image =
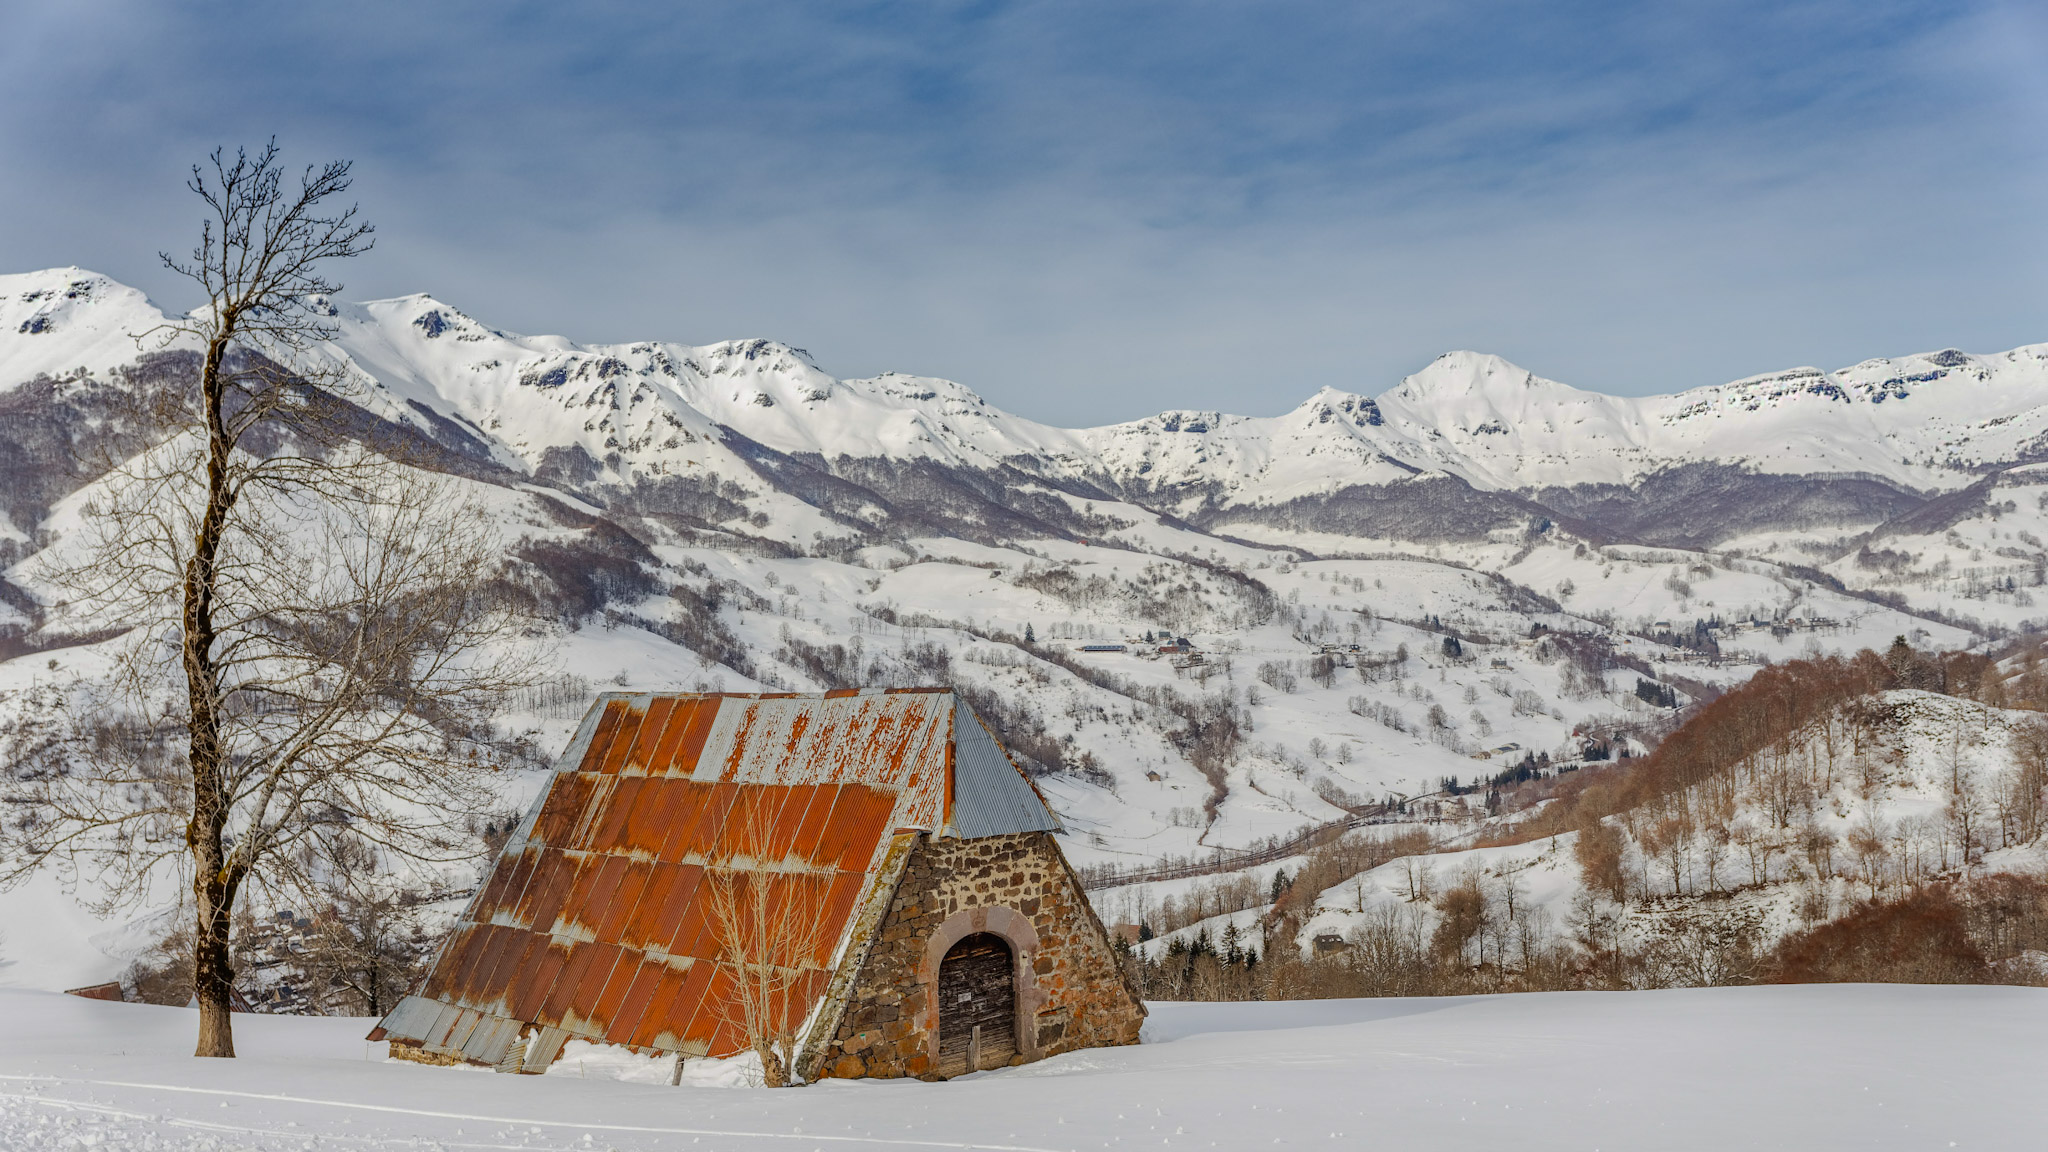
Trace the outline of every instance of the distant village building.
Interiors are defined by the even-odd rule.
[[[1497,756],[1505,756],[1517,751],[1521,751],[1523,746],[1515,742],[1510,742],[1491,749],[1481,749],[1471,754],[1471,758],[1482,760],[1489,760]],[[1575,730],[1574,735],[1578,735]]]
[[[1059,826],[1042,798],[964,702],[948,690],[890,690],[809,695],[605,695],[596,704],[415,994],[400,1002],[373,1033],[403,1058],[541,1073],[572,1037],[624,1046],[642,1053],[727,1057],[755,1048],[763,1028],[782,1027],[795,1078],[879,1076],[941,1078],[1092,1046],[1135,1043],[1145,1010],[1052,834]]]

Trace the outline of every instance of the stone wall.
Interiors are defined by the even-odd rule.
[[[938,1036],[936,993],[938,964],[952,944],[975,932],[992,932],[1009,942],[1016,962],[1017,1064],[1077,1048],[1136,1043],[1144,1011],[1090,905],[1049,832],[1031,832],[968,840],[923,838],[914,851],[860,973],[852,985],[838,1028],[822,1052],[817,1074],[840,1077],[935,1077]]]

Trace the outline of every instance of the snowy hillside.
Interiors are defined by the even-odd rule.
[[[1160,930],[1136,946],[1149,995],[1227,999],[1248,974],[1239,953],[1263,947],[1264,995],[1405,995],[1512,990],[1684,987],[1785,980],[2048,983],[2048,727],[2040,709],[2038,657],[2031,648],[1999,665],[1963,654],[1938,665],[1897,646],[1882,659],[1788,663],[1715,701],[1645,761],[1508,787],[1523,794],[1483,821],[1469,818],[1471,796],[1421,800],[1362,829],[1233,876],[1196,876],[1131,884],[1097,895],[1107,916]],[[1942,691],[1888,685],[1948,684]]]
[[[552,677],[500,719],[543,765],[599,689],[794,689],[955,682],[1029,767],[1067,824],[1066,847],[1079,865],[1130,867],[1257,844],[1525,764],[1546,775],[1644,750],[1682,704],[1744,680],[1770,660],[1883,646],[1902,634],[1921,649],[1961,648],[2048,617],[2032,603],[2048,572],[2035,468],[2048,396],[2048,344],[1985,357],[1943,352],[1822,373],[1803,370],[1664,397],[1619,400],[1541,380],[1495,357],[1450,353],[1376,398],[1327,387],[1277,418],[1180,411],[1106,428],[1061,430],[998,410],[959,384],[916,376],[834,379],[803,351],[765,340],[597,345],[504,333],[427,296],[330,306],[339,337],[317,359],[347,372],[346,398],[408,435],[408,458],[491,511],[508,569],[552,615]],[[74,616],[37,574],[72,545],[100,476],[87,461],[117,445],[120,398],[191,372],[191,352],[151,336],[164,317],[142,294],[78,268],[0,277],[0,709],[16,727],[105,666],[108,622]],[[134,943],[117,933],[0,971],[0,982],[71,987],[119,972]],[[0,917],[37,919],[59,896],[0,894]],[[523,805],[530,775],[507,787],[506,809]]]
[[[2038,820],[2030,830],[2000,816],[2014,811],[2017,740],[2038,721],[2038,713],[1994,708],[1925,692],[1891,692],[1864,703],[1802,736],[1776,764],[1727,794],[1609,819],[1616,834],[1612,892],[1591,891],[1576,832],[1509,846],[1465,849],[1394,861],[1346,879],[1317,895],[1298,942],[1306,948],[1319,934],[1344,936],[1413,915],[1426,935],[1442,921],[1427,895],[1470,880],[1503,917],[1523,917],[1499,932],[1509,949],[1521,946],[1518,933],[1568,932],[1591,914],[1584,901],[1595,896],[1616,911],[1615,931],[1647,943],[1672,915],[1708,915],[1753,932],[1759,949],[1806,925],[1831,919],[1859,903],[1967,866],[2031,874],[2048,868],[2048,845],[2038,843]]]
[[[1044,1152],[1130,1147],[1193,1148],[1665,1149],[2024,1148],[2037,1132],[2048,990],[1838,985],[1277,1004],[1154,1005],[1146,1045],[1079,1052],[936,1085],[909,1081],[831,1081],[803,1090],[731,1089],[614,1079],[618,1065],[563,1062],[539,1079],[395,1062],[361,1039],[369,1020],[253,1017],[237,1021],[242,1060],[190,1060],[191,1012],[21,992],[0,993],[10,1027],[0,1046],[0,1146],[28,1150],[104,1147],[187,1150],[474,1149],[804,1149],[944,1148]]]

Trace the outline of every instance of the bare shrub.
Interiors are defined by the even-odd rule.
[[[1310,898],[1354,876],[1403,857],[1416,856],[1433,850],[1434,842],[1426,830],[1412,828],[1390,835],[1373,831],[1354,831],[1335,837],[1312,849],[1294,879],[1291,891],[1303,892]]]
[[[1468,947],[1479,934],[1485,922],[1486,903],[1475,874],[1460,878],[1458,883],[1438,894],[1434,903],[1440,917],[1430,939],[1430,950],[1441,962],[1464,963]]]
[[[1979,877],[1964,889],[1965,920],[1971,937],[1996,971],[1998,983],[2048,984],[2048,883],[2037,877],[2001,873]]]
[[[1770,961],[1770,983],[1871,982],[1942,984],[1987,982],[1992,972],[1988,961],[1969,933],[1965,910],[1945,885],[1927,886],[1897,900],[1866,903],[1841,918],[1790,936],[1778,946]]]
[[[1628,896],[1623,862],[1625,840],[1621,831],[1603,822],[1596,821],[1579,831],[1573,845],[1574,855],[1580,867],[1584,885],[1618,904]]]
[[[742,790],[721,840],[723,855],[708,863],[701,886],[719,948],[718,963],[721,975],[731,980],[730,993],[712,1000],[724,1024],[738,1033],[760,1060],[764,1083],[771,1087],[787,1086],[793,1076],[798,1032],[825,977],[825,935],[821,911],[829,902],[832,873],[815,869],[772,839],[784,789],[755,785]]]
[[[1298,679],[1287,661],[1265,661],[1260,664],[1256,673],[1259,680],[1278,691],[1285,693],[1292,693],[1298,691]]]
[[[669,597],[677,606],[676,617],[656,620],[650,627],[659,634],[696,652],[704,662],[721,664],[750,678],[755,673],[753,654],[721,617],[721,610],[727,601],[728,585],[714,580],[701,590],[680,582],[669,590]]]
[[[634,602],[654,593],[657,583],[649,570],[658,564],[656,557],[636,538],[608,520],[594,519],[584,531],[561,539],[524,540],[513,547],[512,554],[527,565],[531,578],[525,585],[534,594],[539,611],[572,626],[593,618],[610,604]]]
[[[192,958],[194,945],[191,927],[180,918],[171,928],[131,963],[123,978],[128,998],[142,1003],[182,1007],[192,1003],[195,993]]]
[[[1401,710],[1386,703],[1363,696],[1354,696],[1347,700],[1348,709],[1355,714],[1375,722],[1396,732],[1407,733],[1411,731],[1409,723]]]
[[[2042,837],[2048,814],[2048,722],[2037,719],[2015,731],[2013,743],[2014,769],[2008,774],[1998,804],[2002,845],[2029,844]]]
[[[1636,963],[1641,973],[1637,983],[1647,987],[1700,987],[1739,985],[1753,982],[1764,969],[1762,914],[1751,908],[1702,905],[1664,914]]]
[[[425,975],[435,942],[421,922],[421,894],[378,887],[374,877],[374,861],[365,850],[352,851],[354,873],[334,888],[325,904],[314,913],[302,946],[288,960],[303,983],[310,1006],[324,1014],[382,1017]]]

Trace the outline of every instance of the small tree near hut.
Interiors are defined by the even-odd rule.
[[[718,976],[733,981],[733,994],[719,1002],[722,1021],[759,1057],[765,1086],[786,1087],[794,1070],[799,1031],[826,975],[823,949],[829,946],[822,913],[831,897],[832,873],[804,865],[788,844],[776,845],[774,838],[781,789],[770,789],[740,798],[729,818],[743,834],[731,840],[733,852],[708,864],[702,883],[720,954]]]

